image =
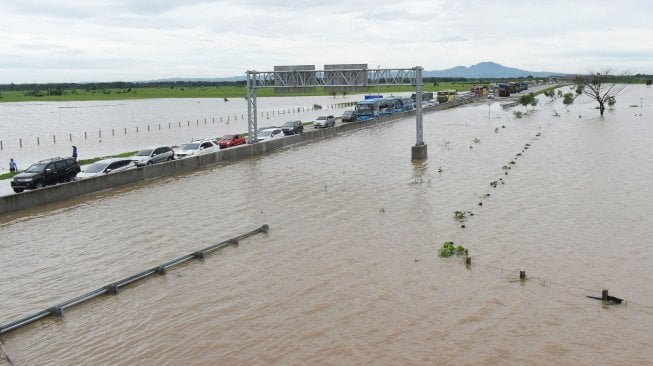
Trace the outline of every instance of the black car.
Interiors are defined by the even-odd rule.
[[[42,160],[29,166],[25,171],[14,176],[11,183],[14,192],[19,193],[26,189],[37,189],[49,185],[53,185],[59,183],[72,181],[80,171],[80,167],[76,160],[72,158],[60,158]]]
[[[303,123],[300,121],[290,121],[285,123],[281,126],[282,132],[283,130],[284,135],[292,135],[303,132]]]
[[[342,122],[355,122],[357,117],[357,114],[355,110],[347,110],[343,112],[342,117]]]

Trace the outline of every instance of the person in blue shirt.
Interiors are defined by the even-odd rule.
[[[9,166],[10,172],[12,172],[13,173],[17,171],[17,165],[13,158],[10,158]]]
[[[72,148],[73,149],[72,152],[72,158],[75,160],[77,160],[78,153],[77,152],[77,147],[73,145]]]

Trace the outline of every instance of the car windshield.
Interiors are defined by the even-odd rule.
[[[346,111],[342,114],[345,116],[349,116],[353,114],[353,111]]]
[[[272,133],[273,130],[262,130],[264,131],[260,131],[258,135],[260,137],[269,137]]]
[[[187,143],[189,144],[185,144],[181,145],[180,150],[195,150],[199,149],[200,144],[198,143]]]
[[[107,167],[108,163],[94,163],[87,166],[82,169],[83,172],[88,173],[99,173],[101,172]]]
[[[316,119],[318,120],[326,120],[326,117],[325,116],[321,116]]]
[[[294,122],[287,122],[283,124],[283,127],[292,127],[294,126]]]
[[[142,149],[144,150],[140,150],[136,155],[137,156],[150,156],[153,150],[151,149]]]
[[[37,173],[42,172],[45,168],[46,164],[33,164],[25,170],[25,172],[30,173]]]
[[[233,135],[223,135],[225,136],[221,137],[221,140],[231,140],[233,137]]]

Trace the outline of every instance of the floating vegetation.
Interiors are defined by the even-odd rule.
[[[541,133],[537,133],[536,135],[537,137],[541,136]]]
[[[523,116],[523,112],[519,111],[513,111],[513,114],[515,118],[522,118]]]
[[[497,126],[494,130],[495,133],[498,133],[499,129]]]
[[[505,129],[506,128],[505,125],[500,126]]]
[[[498,183],[497,181],[492,181],[491,183],[490,181],[490,186],[494,188],[496,188]]]
[[[513,160],[512,160],[508,163],[511,164],[515,164],[517,163]]]
[[[453,241],[445,241],[439,251],[439,256],[442,257],[450,257],[456,255],[468,255],[468,249],[467,249],[462,246],[455,246]]]
[[[525,145],[526,147],[530,147],[532,145],[530,143],[526,143]]]
[[[228,102],[228,98],[225,97],[224,100],[226,102]]]
[[[323,109],[322,105],[318,104],[314,104],[313,107],[314,110],[319,110]]]
[[[480,143],[480,139],[476,137],[473,139],[474,144],[475,143]]]
[[[455,220],[462,222],[466,220],[468,215],[471,216],[475,215],[470,211],[455,211],[454,216]]]
[[[516,156],[522,156],[522,153],[517,153]]]
[[[502,168],[503,169],[505,170],[509,168],[507,165],[503,165]]]

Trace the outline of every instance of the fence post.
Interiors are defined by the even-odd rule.
[[[102,130],[97,131],[99,132],[98,137],[99,135],[100,140],[102,136],[101,131]]]
[[[22,139],[19,139],[19,145],[21,149],[22,147]]]
[[[137,125],[136,127],[136,133],[140,132],[139,131],[139,129]]]
[[[115,136],[115,131],[116,130],[112,129],[112,136]]]
[[[40,145],[40,139],[41,138],[37,137],[37,145]]]
[[[53,143],[57,144],[56,143],[56,135],[53,135]]]
[[[127,133],[127,129],[125,126],[124,131],[125,136]]]
[[[3,144],[1,140],[0,141],[0,150],[3,150]]]
[[[150,130],[150,126],[148,123],[147,128],[148,133]]]
[[[85,130],[84,134],[84,138],[87,139],[87,133]]]
[[[72,134],[69,134],[69,141],[72,141]]]

